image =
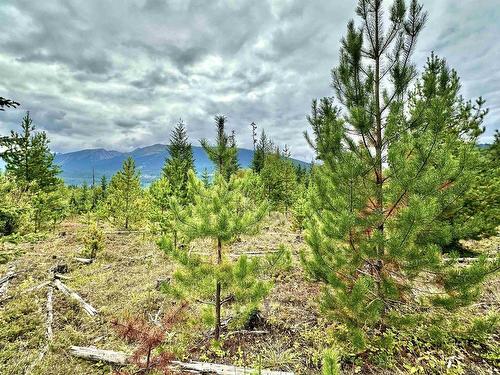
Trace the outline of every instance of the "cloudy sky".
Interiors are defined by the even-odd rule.
[[[337,62],[339,43],[349,19],[354,17],[355,0],[87,0],[1,0],[0,5],[0,95],[18,100],[23,107],[0,114],[0,134],[18,125],[25,110],[30,110],[37,126],[49,133],[54,151],[60,152],[101,147],[123,151],[156,143],[166,143],[171,129],[180,117],[185,121],[194,145],[203,137],[211,137],[213,133],[213,116],[220,113],[228,115],[230,129],[235,129],[239,146],[251,148],[251,132],[249,124],[253,121],[279,144],[289,144],[295,157],[310,161],[312,154],[301,133],[308,128],[306,118],[312,98],[331,95],[329,71]],[[430,18],[420,40],[414,59],[420,69],[432,50],[448,60],[462,78],[464,96],[470,98],[483,95],[490,109],[483,141],[488,142],[500,122],[500,47],[497,41],[500,30],[500,8],[497,0],[423,0]]]

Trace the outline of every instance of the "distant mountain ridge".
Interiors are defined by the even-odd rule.
[[[101,149],[88,149],[67,153],[55,154],[55,163],[59,165],[62,171],[61,176],[67,185],[80,185],[87,181],[89,185],[92,181],[93,172],[97,182],[103,174],[109,179],[114,174],[121,169],[123,161],[130,156],[135,160],[137,168],[141,171],[142,184],[146,185],[150,184],[153,180],[159,177],[162,168],[166,159],[169,155],[166,144],[155,144],[154,145],[138,148],[130,152],[123,152]],[[198,174],[201,174],[205,168],[211,173],[215,169],[213,165],[202,148],[198,146],[192,146],[195,163],[195,168]],[[253,156],[253,150],[238,148],[238,159],[241,167],[246,168],[250,167]],[[308,163],[295,159],[291,159],[295,164],[299,164],[305,167],[309,166]]]

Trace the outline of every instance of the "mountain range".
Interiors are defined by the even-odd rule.
[[[114,174],[121,169],[123,161],[130,156],[134,159],[137,167],[141,172],[142,184],[147,185],[159,176],[166,159],[169,155],[166,145],[160,144],[157,144],[145,147],[138,148],[130,152],[109,151],[104,149],[87,149],[73,152],[56,154],[54,162],[60,166],[62,171],[61,176],[67,185],[80,185],[86,182],[91,184],[93,173],[97,182],[104,174],[108,179]],[[195,163],[195,169],[200,176],[206,168],[209,173],[214,171],[214,166],[202,148],[198,146],[192,146]],[[253,156],[253,150],[240,148],[238,151],[238,159],[241,167],[246,168],[250,167]],[[294,163],[306,167],[310,165],[308,163],[295,159],[291,159]]]

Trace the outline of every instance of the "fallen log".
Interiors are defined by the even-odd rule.
[[[53,321],[53,287],[49,285],[47,295],[47,310],[46,329],[46,333],[48,341],[51,341],[53,337],[52,325]]]
[[[127,353],[108,350],[103,350],[92,347],[87,347],[71,346],[70,349],[72,355],[81,358],[94,361],[105,362],[112,364],[119,365],[126,365],[128,356]]]
[[[97,315],[97,310],[85,301],[76,293],[70,289],[58,279],[55,279],[53,283],[62,293],[71,298],[79,302],[82,307],[87,313],[88,315],[93,316]]]
[[[8,272],[2,277],[0,279],[0,296],[4,294],[7,290],[10,280],[16,276],[17,274],[18,273],[14,272],[15,267],[10,267]]]
[[[173,361],[172,363],[177,366],[184,370],[189,370],[194,371],[201,374],[211,373],[223,375],[247,375],[251,374],[256,373],[257,370],[251,368],[245,367],[246,368],[229,365],[218,364],[203,362],[194,362],[184,363],[186,362]],[[262,375],[293,375],[293,372],[274,371],[268,370],[260,370],[258,373]]]
[[[91,264],[93,261],[93,259],[86,258],[82,258],[76,257],[75,260],[81,263],[86,264]]]
[[[223,375],[247,375],[255,372],[255,369],[238,367],[230,365],[226,365],[203,362],[188,362],[172,361],[172,364],[181,369],[190,371],[201,374],[211,373]],[[126,365],[128,362],[128,357],[127,353],[108,350],[103,350],[92,347],[86,347],[70,346],[71,355],[81,358],[94,361],[105,362],[120,366]],[[264,375],[294,375],[294,372],[289,372],[265,370],[260,370],[259,374]]]

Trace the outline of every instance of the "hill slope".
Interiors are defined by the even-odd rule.
[[[140,170],[143,184],[148,184],[159,176],[165,160],[169,155],[165,145],[161,144],[157,144],[136,149],[131,152],[126,153],[115,151],[109,151],[102,149],[90,149],[55,155],[55,163],[61,167],[62,171],[61,176],[67,184],[80,185],[85,181],[91,183],[93,170],[96,179],[98,179],[103,175],[109,178],[120,169],[124,160],[130,156],[134,158],[137,166]],[[201,174],[205,168],[211,173],[214,167],[201,147],[193,146],[193,153],[195,161],[195,166],[197,173]],[[238,159],[242,168],[248,168],[251,164],[254,151],[242,148],[238,150]],[[292,158],[293,163],[299,164],[305,167],[310,164]]]

